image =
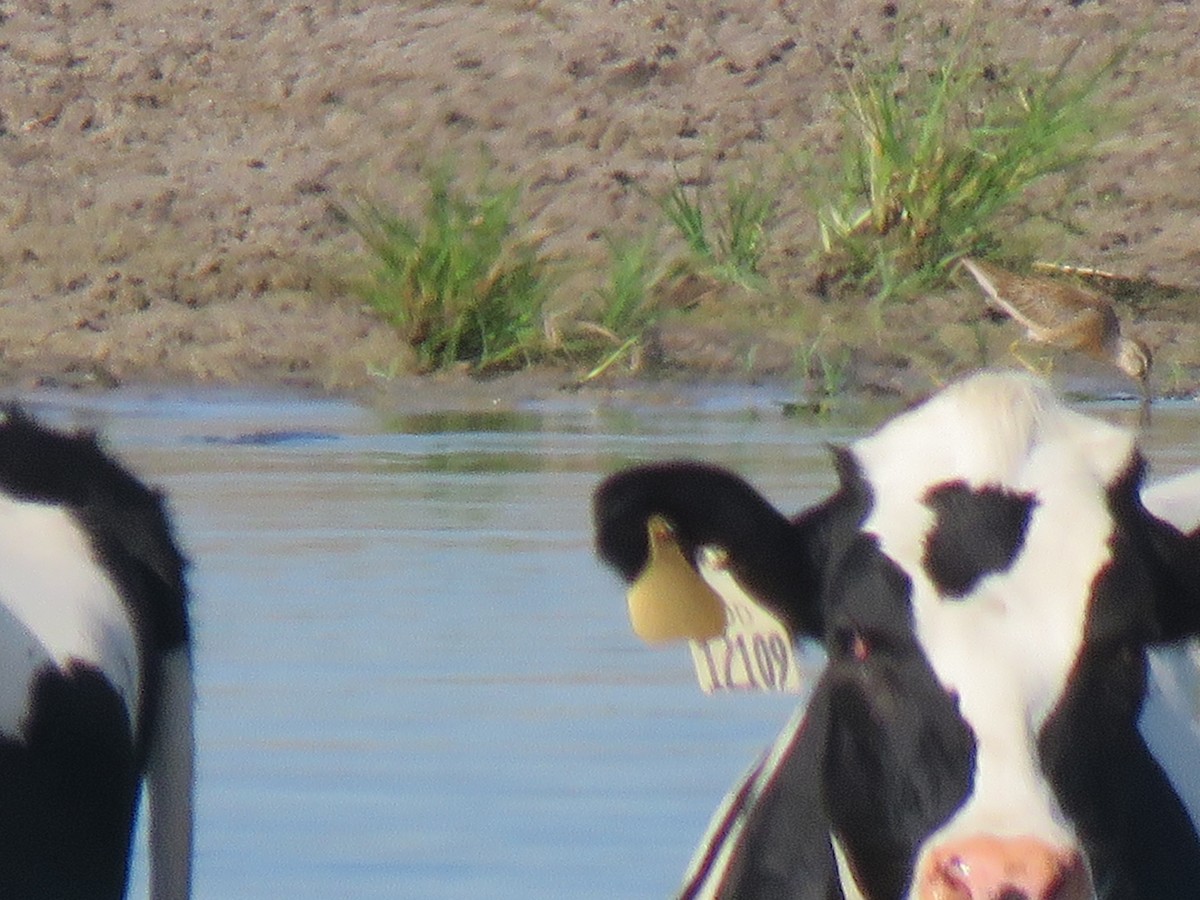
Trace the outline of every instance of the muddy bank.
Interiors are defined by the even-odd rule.
[[[407,213],[420,210],[423,167],[437,160],[491,158],[500,174],[525,184],[525,211],[566,273],[550,307],[565,316],[598,285],[606,233],[638,234],[658,220],[654,200],[678,178],[714,186],[754,168],[787,177],[764,266],[771,291],[750,298],[721,292],[662,324],[650,375],[742,380],[824,378],[813,349],[847,388],[910,390],[979,364],[1004,362],[1013,328],[980,324],[981,304],[970,286],[881,310],[815,295],[811,255],[818,239],[807,173],[836,158],[841,122],[838,58],[846,47],[888,49],[895,5],[876,2],[580,2],[576,0],[404,3],[326,0],[197,4],[188,0],[67,0],[57,3],[0,3],[0,216],[0,375],[7,384],[256,383],[404,397],[393,380],[412,366],[408,350],[344,287],[361,248],[329,206],[357,195],[371,195]],[[1082,38],[1081,66],[1096,63],[1146,21],[1152,22],[1106,92],[1107,121],[1065,228],[1043,249],[1046,257],[1186,287],[1184,293],[1121,307],[1155,350],[1158,391],[1192,392],[1200,365],[1200,241],[1200,114],[1200,19],[1188,4],[1139,3],[980,3],[974,27],[987,51],[1003,64],[1053,63]],[[921,3],[921,17],[959,25],[964,4]]]

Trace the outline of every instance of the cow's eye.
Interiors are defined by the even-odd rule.
[[[867,637],[860,631],[851,627],[843,627],[836,630],[834,637],[834,648],[837,655],[842,658],[863,662],[871,655],[871,644]]]

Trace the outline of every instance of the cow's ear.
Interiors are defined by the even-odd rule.
[[[689,461],[640,466],[607,478],[595,492],[593,507],[597,553],[632,584],[645,569],[650,554],[649,525],[657,516],[669,524],[678,547],[694,566],[698,549],[707,546],[722,548],[728,569],[746,591],[779,617],[794,636],[820,634],[820,585],[822,576],[805,541],[820,530],[815,523],[793,523],[741,478],[721,468]]]
[[[1166,643],[1200,636],[1200,527],[1195,526],[1195,512],[1188,510],[1189,504],[1172,495],[1170,485],[1166,491],[1153,489],[1145,493],[1146,505],[1140,489],[1145,466],[1139,455],[1125,474],[1109,491],[1110,502],[1118,522],[1127,524],[1140,553],[1147,561],[1154,598],[1156,640]],[[1163,517],[1154,514],[1161,509]]]
[[[1146,530],[1153,550],[1152,577],[1154,582],[1157,635],[1162,642],[1172,642],[1200,636],[1200,530],[1184,533],[1166,521],[1148,516]]]

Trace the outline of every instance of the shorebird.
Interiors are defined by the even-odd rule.
[[[1017,274],[988,263],[963,256],[961,263],[974,277],[992,305],[1026,328],[1029,340],[1069,350],[1077,350],[1113,365],[1138,382],[1144,398],[1148,397],[1148,381],[1151,365],[1151,353],[1141,341],[1122,333],[1121,325],[1110,298],[1099,292],[1045,277]]]

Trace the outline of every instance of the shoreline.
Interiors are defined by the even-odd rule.
[[[142,384],[279,386],[331,396],[475,395],[470,384],[442,387],[454,374],[396,384],[372,374],[411,371],[411,350],[346,287],[365,261],[360,241],[330,209],[354,196],[375,198],[405,216],[419,215],[429,165],[458,160],[468,183],[488,159],[497,178],[524,186],[522,214],[565,273],[548,312],[569,322],[603,282],[607,238],[635,238],[663,225],[656,199],[681,182],[710,191],[755,171],[778,179],[781,202],[768,232],[761,292],[719,288],[663,300],[677,305],[655,334],[657,369],[618,377],[820,383],[823,391],[913,397],[980,365],[1008,364],[1007,347],[1019,330],[987,324],[979,292],[961,279],[940,292],[883,304],[863,295],[825,296],[819,288],[817,208],[835,192],[844,111],[836,99],[845,53],[891,54],[896,32],[895,5],[859,0],[797,4],[728,0],[698,10],[665,0],[595,4],[566,0],[392,4],[369,0],[288,5],[235,0],[207,8],[182,0],[132,0],[118,4],[15,5],[5,11],[6,52],[0,55],[0,170],[8,187],[0,208],[0,382],[15,390],[57,385],[82,389]],[[1182,286],[1119,302],[1119,312],[1154,349],[1157,394],[1195,395],[1200,385],[1200,167],[1200,120],[1190,99],[1200,95],[1195,16],[1187,5],[1138,0],[1127,4],[973,5],[969,33],[1001,72],[1050,68],[1078,43],[1085,71],[1136,31],[1142,35],[1103,94],[1110,112],[1065,207],[1056,198],[1070,185],[1054,175],[998,224],[1017,252],[1113,272],[1147,284]],[[925,24],[964,23],[961,0],[933,0],[908,16]],[[664,264],[682,249],[668,231],[659,233]],[[937,63],[935,50],[912,46],[916,67]],[[554,381],[559,368],[550,364],[529,379]]]

